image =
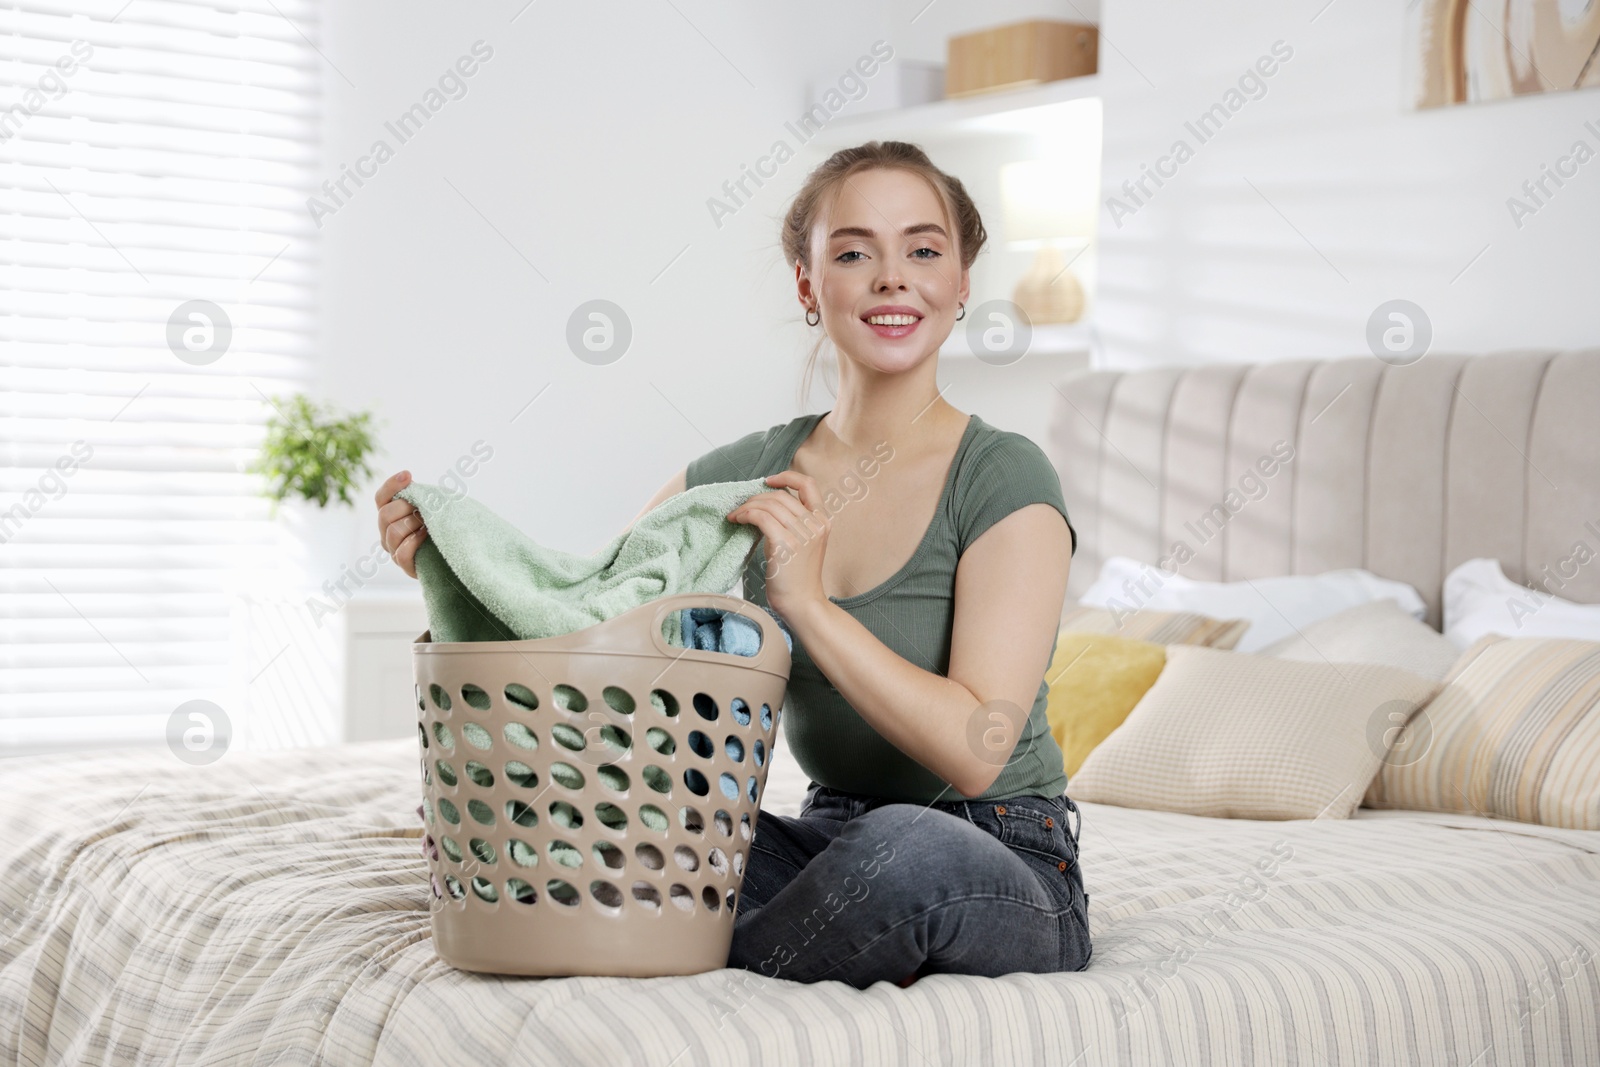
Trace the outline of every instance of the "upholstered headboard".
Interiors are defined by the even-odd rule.
[[[1600,349],[1429,356],[1409,366],[1392,366],[1371,357],[1085,372],[1060,381],[1046,449],[1058,470],[1080,544],[1070,572],[1069,602],[1082,593],[1111,554],[1162,564],[1190,578],[1221,581],[1359,567],[1415,585],[1429,606],[1429,622],[1439,626],[1442,577],[1456,564],[1480,556],[1498,557],[1508,578],[1582,603],[1600,602]],[[1180,541],[1193,557],[1178,566]]]

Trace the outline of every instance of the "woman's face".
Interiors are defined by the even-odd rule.
[[[824,329],[843,355],[886,374],[902,371],[935,354],[954,326],[958,305],[967,298],[968,274],[961,268],[955,235],[947,232],[941,200],[925,180],[905,170],[879,168],[855,174],[842,183],[832,204],[812,230],[811,245],[816,271],[810,276],[797,264],[801,304],[818,303]],[[905,326],[869,323],[886,306],[898,308],[914,320]]]

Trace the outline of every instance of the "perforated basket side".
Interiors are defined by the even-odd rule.
[[[750,659],[698,650],[641,648],[640,628],[660,639],[659,619],[681,599],[761,617],[767,614],[749,602],[691,594],[657,601],[574,635],[536,641],[414,644],[426,831],[436,949],[443,960],[464,969],[516,974],[641,976],[696,973],[725,966],[735,913],[790,666],[787,648],[775,623],[764,629],[762,653]]]

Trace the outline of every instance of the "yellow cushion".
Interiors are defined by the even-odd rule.
[[[1058,633],[1056,649],[1046,676],[1049,688],[1047,710],[1051,730],[1064,755],[1064,769],[1070,780],[1091,750],[1119,726],[1161,673],[1166,659],[1166,648],[1160,644],[1105,634],[1063,630]]]

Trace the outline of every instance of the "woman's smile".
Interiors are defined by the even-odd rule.
[[[861,320],[880,337],[891,338],[900,338],[910,335],[922,321],[923,315],[913,308],[903,305],[878,305],[861,316]]]
[[[868,328],[881,337],[888,338],[899,338],[909,336],[917,327],[922,320],[918,319],[907,325],[883,325],[867,322]]]

